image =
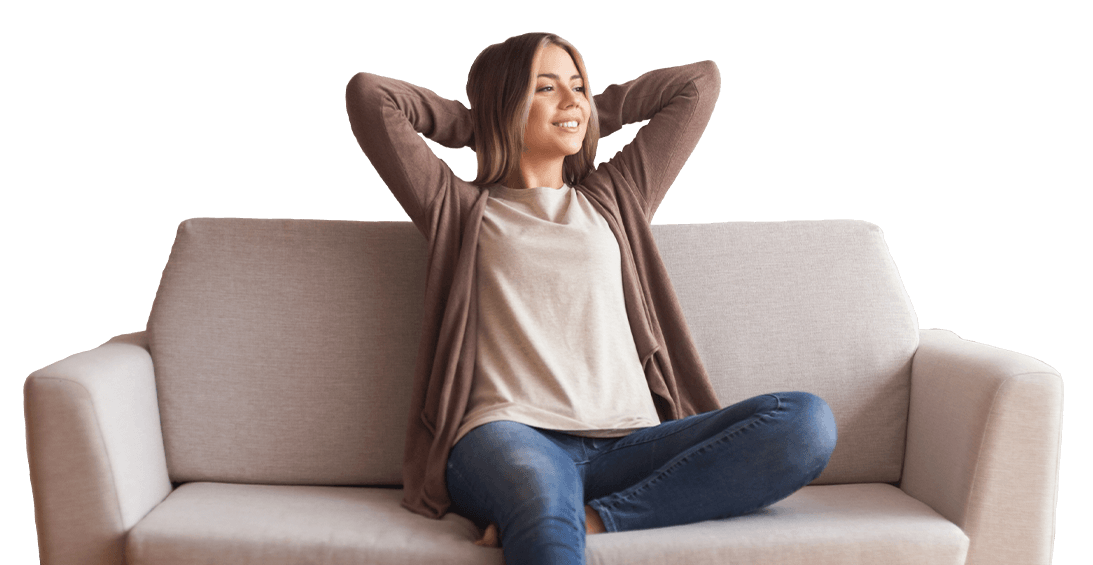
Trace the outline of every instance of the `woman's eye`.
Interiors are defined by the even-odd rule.
[[[542,86],[537,89],[537,92],[550,92],[554,91],[554,85],[545,85],[547,86]],[[579,92],[585,92],[585,88],[582,86],[574,87],[574,91]]]

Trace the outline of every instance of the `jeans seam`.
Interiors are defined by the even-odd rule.
[[[782,407],[782,400],[775,395],[768,395],[776,399],[776,405],[773,409],[751,416],[752,421],[728,434],[716,436],[705,443],[696,447],[684,455],[678,457],[666,465],[663,470],[639,483],[619,492],[608,495],[596,501],[600,506],[612,511],[617,505],[627,501],[640,494],[658,482],[663,478],[671,474],[679,467],[689,461],[691,457],[722,443],[728,442],[744,432],[757,426],[775,412],[779,411]]]
[[[598,500],[594,500],[586,503],[596,511],[608,532],[618,532],[618,526],[611,512],[611,509]]]

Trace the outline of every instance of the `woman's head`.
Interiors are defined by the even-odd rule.
[[[583,60],[575,48],[565,40],[553,34],[530,33],[510,38],[483,50],[472,65],[468,78],[467,89],[475,132],[475,148],[478,159],[478,184],[491,184],[501,181],[519,169],[521,155],[528,147],[528,142],[537,143],[545,139],[542,120],[545,115],[546,125],[559,127],[555,141],[563,146],[568,144],[574,152],[566,151],[563,168],[563,180],[574,185],[592,171],[599,134],[596,110],[588,88],[587,73]],[[587,116],[577,129],[584,135],[574,138],[574,129],[551,122],[578,116]],[[540,77],[536,67],[541,64],[553,64],[555,69],[563,68],[576,69],[565,73],[549,72]],[[529,128],[529,115],[540,119]],[[569,56],[559,58],[560,49]]]

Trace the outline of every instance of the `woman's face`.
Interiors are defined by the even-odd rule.
[[[583,80],[573,60],[565,49],[550,43],[537,54],[533,69],[534,90],[525,131],[525,156],[540,159],[562,158],[580,152],[586,132],[590,111]]]

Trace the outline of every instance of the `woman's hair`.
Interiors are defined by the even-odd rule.
[[[519,168],[520,156],[524,149],[524,138],[535,82],[532,76],[534,60],[539,50],[551,44],[560,46],[568,52],[583,80],[584,91],[590,108],[589,120],[581,150],[564,158],[563,180],[570,185],[577,184],[593,170],[599,134],[598,114],[590,90],[587,72],[581,55],[570,43],[554,34],[542,33],[529,33],[510,38],[499,44],[490,45],[479,54],[472,65],[468,76],[467,89],[474,131],[474,143],[478,164],[478,175],[474,182],[480,185],[499,183]]]

